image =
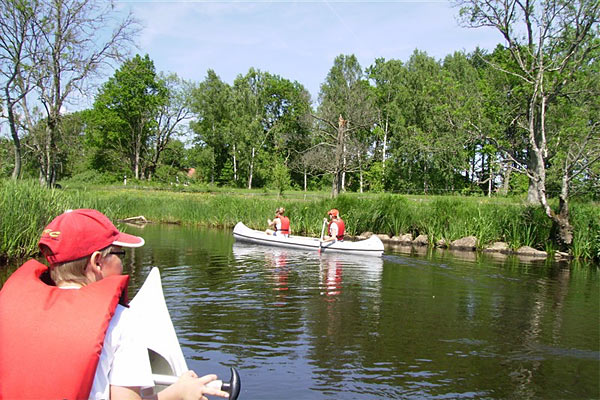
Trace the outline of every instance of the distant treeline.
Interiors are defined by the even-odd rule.
[[[550,238],[552,225],[539,207],[530,207],[509,199],[492,199],[457,196],[406,196],[385,194],[373,195],[347,194],[331,199],[304,200],[300,198],[289,199],[272,194],[260,196],[250,196],[250,192],[215,194],[194,193],[131,189],[115,187],[59,190],[42,188],[35,182],[14,182],[4,179],[0,184],[0,216],[0,258],[5,260],[37,255],[37,243],[41,230],[52,218],[69,208],[93,208],[101,210],[114,220],[143,215],[149,221],[232,228],[239,220],[256,229],[266,229],[266,218],[272,218],[276,207],[283,206],[292,223],[292,233],[319,237],[323,219],[330,208],[340,209],[350,235],[358,235],[364,232],[384,233],[391,236],[410,233],[415,237],[420,234],[428,235],[432,244],[442,238],[448,242],[467,236],[477,236],[480,249],[496,241],[504,241],[513,249],[529,246],[550,252],[554,251]],[[575,257],[584,260],[600,260],[600,209],[597,205],[574,203],[572,207],[575,235],[572,252]]]

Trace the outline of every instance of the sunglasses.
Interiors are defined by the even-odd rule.
[[[124,257],[126,253],[125,250],[114,250],[109,252],[109,254],[113,255],[117,255],[118,257],[122,258]]]

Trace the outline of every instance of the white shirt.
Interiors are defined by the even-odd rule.
[[[330,234],[330,236],[336,239],[337,241],[338,230],[338,226],[336,221],[333,221],[330,226],[329,228]]]
[[[140,331],[138,333],[135,313],[125,307],[118,305],[108,327],[89,398],[95,400],[110,399],[110,385],[133,387],[149,387],[154,386],[148,352],[145,346],[140,344]]]

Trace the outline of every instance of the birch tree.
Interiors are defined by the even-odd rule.
[[[517,117],[518,126],[527,138],[529,155],[527,165],[520,165],[522,171],[528,175],[530,181],[528,197],[529,201],[539,203],[547,215],[557,225],[557,241],[561,249],[569,248],[573,239],[573,229],[569,219],[569,184],[575,176],[586,169],[578,168],[580,159],[584,158],[590,163],[597,162],[597,157],[582,157],[597,144],[597,130],[591,129],[591,136],[586,135],[577,144],[583,154],[570,157],[562,170],[562,182],[559,197],[559,207],[556,213],[548,202],[547,181],[547,168],[555,154],[560,154],[561,141],[552,139],[558,131],[549,129],[548,116],[566,95],[567,89],[582,69],[597,57],[599,31],[600,3],[596,0],[531,0],[524,2],[520,0],[491,1],[481,0],[457,0],[456,4],[460,9],[460,18],[463,25],[470,27],[492,27],[502,35],[516,68],[507,70],[496,64],[496,68],[517,77],[527,90],[520,94],[526,101],[527,109]],[[597,114],[587,123],[597,127]]]

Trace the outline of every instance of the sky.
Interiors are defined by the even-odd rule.
[[[245,75],[251,67],[303,84],[315,100],[336,56],[354,54],[363,68],[369,67],[378,58],[408,60],[416,48],[439,60],[456,51],[472,52],[477,46],[491,51],[501,40],[500,34],[493,30],[461,28],[456,21],[457,10],[447,0],[429,1],[405,1],[399,0],[377,1],[345,1],[325,0],[303,1],[282,0],[276,1],[213,1],[197,0],[180,1],[116,0],[120,12],[132,11],[143,27],[138,42],[137,53],[149,55],[158,71],[175,73],[183,79],[201,82],[206,78],[208,69],[212,69],[225,82],[232,84],[237,75]]]

